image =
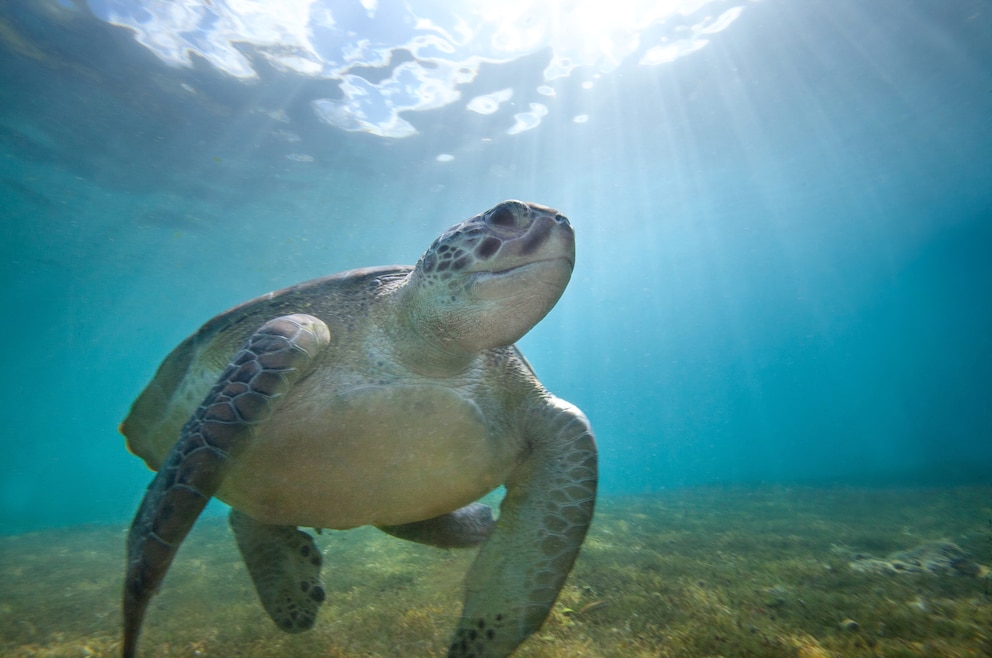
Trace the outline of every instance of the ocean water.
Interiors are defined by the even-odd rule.
[[[0,4],[0,298],[6,371],[0,488],[0,591],[18,592],[0,603],[0,651],[12,655],[92,655],[115,651],[124,534],[152,474],[125,447],[117,427],[165,354],[212,316],[255,295],[326,274],[368,265],[412,264],[443,229],[511,197],[553,206],[569,217],[577,234],[577,260],[571,283],[555,309],[519,343],[545,386],[587,413],[599,444],[601,509],[576,568],[590,584],[572,583],[528,655],[885,655],[974,655],[991,650],[988,574],[992,554],[992,8],[985,0],[685,0],[681,2],[271,2],[108,0],[14,0]],[[751,557],[755,609],[778,610],[780,628],[736,620],[782,642],[747,650],[739,639],[666,653],[678,616],[642,623],[659,605],[649,592],[623,598],[623,568],[642,541],[645,573],[674,567],[672,552]],[[914,636],[890,629],[846,635],[841,623],[855,617],[828,601],[804,618],[795,591],[813,576],[770,571],[792,557],[844,572],[863,555],[890,556],[937,540],[953,543],[978,567],[970,574],[937,569],[877,581],[922,597]],[[437,654],[455,620],[465,557],[433,557],[385,537],[372,553],[344,553],[357,569],[386,562],[410,568],[362,593],[347,581],[355,630],[371,623],[376,593],[439,586],[446,594],[409,607],[409,645],[335,645],[332,655]],[[276,631],[247,638],[188,625],[188,594],[148,623],[173,623],[189,637],[155,645],[160,654],[279,655],[326,650],[330,625],[307,644],[286,648]],[[704,591],[727,563],[678,563],[685,589],[655,594],[741,614],[740,593]],[[191,536],[196,565],[239,565],[216,504]],[[266,621],[243,572],[223,595],[250,605],[232,625],[246,630]],[[856,580],[819,583],[866,605]],[[427,585],[414,575],[420,560],[433,560]],[[79,602],[53,604],[70,586]],[[100,623],[74,614],[99,608]]]

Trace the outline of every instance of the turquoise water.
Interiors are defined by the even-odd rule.
[[[5,367],[0,469],[0,654],[15,656],[119,655],[126,529],[153,474],[127,450],[116,428],[168,352],[209,318],[258,294],[354,267],[413,263],[446,227],[513,197],[553,206],[569,217],[577,236],[577,261],[570,285],[554,310],[519,343],[545,385],[588,415],[600,446],[600,497],[588,538],[551,614],[519,656],[948,656],[988,654],[992,518],[992,8],[984,0],[503,0],[289,0],[253,3],[230,0],[10,0],[0,3],[0,331]],[[218,504],[194,528],[148,612],[139,655],[421,655],[442,653],[455,626],[472,551],[437,551],[364,528],[318,535],[327,600],[312,632],[287,636],[266,619]]]
[[[223,19],[203,14],[185,28],[139,12],[135,2],[5,2],[0,9],[0,201],[6,390],[0,466],[0,533],[87,523],[126,523],[151,475],[125,448],[115,428],[169,350],[213,315],[250,297],[306,279],[358,266],[414,262],[440,231],[509,197],[554,205],[571,219],[579,239],[575,274],[558,307],[520,343],[545,385],[584,410],[597,432],[604,494],[647,494],[691,485],[828,480],[954,484],[992,478],[992,12],[986,2],[825,1],[697,2],[672,15],[622,23],[624,11],[589,17],[575,8],[563,33],[551,38],[536,4],[498,26],[477,18],[475,39],[463,35],[449,53],[435,43],[415,52],[409,27],[386,2],[372,18],[355,2],[337,21],[373,38],[364,65],[342,35],[325,27],[284,45],[216,36]],[[437,35],[453,35],[454,11],[429,2]]]

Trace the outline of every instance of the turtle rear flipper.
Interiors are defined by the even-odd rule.
[[[303,632],[313,627],[319,608],[325,597],[325,591],[319,577],[322,559],[312,536],[292,526],[278,526],[261,523],[233,508],[229,516],[229,522],[259,598],[268,614],[281,630],[290,633]]]
[[[308,315],[291,315],[273,319],[261,326],[234,357],[203,402],[193,414],[147,490],[129,531],[127,544],[128,562],[123,596],[124,618],[123,656],[134,656],[144,613],[185,536],[225,476],[231,459],[236,458],[251,437],[253,429],[268,418],[279,400],[301,376],[308,372],[314,357],[330,340],[327,327],[321,320]]]
[[[491,508],[481,503],[474,502],[450,513],[427,519],[406,524],[389,526],[377,526],[381,530],[398,538],[440,548],[469,548],[477,546],[484,542],[490,535],[495,523]]]

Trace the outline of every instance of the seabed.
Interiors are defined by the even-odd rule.
[[[545,626],[514,654],[533,658],[644,657],[957,657],[992,656],[992,486],[937,489],[867,489],[844,487],[713,487],[601,499],[593,527],[574,570]],[[461,582],[475,551],[444,551],[397,540],[368,527],[344,532],[326,531],[317,539],[324,556],[323,577],[328,595],[314,630],[298,635],[285,635],[265,616],[223,517],[202,518],[189,535],[147,616],[139,649],[140,656],[346,657],[443,655],[461,604]],[[4,656],[110,656],[118,654],[125,528],[89,525],[0,538],[0,653]]]

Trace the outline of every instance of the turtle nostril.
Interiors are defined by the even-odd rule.
[[[559,213],[554,215],[554,220],[559,224],[563,224],[566,226],[570,226],[570,223],[567,217]]]

